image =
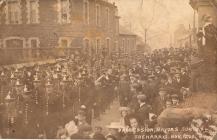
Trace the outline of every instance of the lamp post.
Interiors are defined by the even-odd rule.
[[[35,91],[34,95],[35,99],[35,103],[37,106],[38,103],[39,98],[38,100],[39,97],[38,90],[41,84],[39,79],[38,78],[37,74],[33,82],[34,87]]]
[[[12,127],[15,122],[16,112],[16,98],[13,96],[11,91],[9,91],[7,95],[4,100],[5,100],[5,102],[7,113],[7,121],[8,123],[7,134],[10,135],[10,131],[11,125]]]
[[[4,96],[4,92],[3,94],[4,90],[4,84],[3,84],[5,80],[5,75],[4,71],[2,71],[0,77],[0,83],[1,81],[0,89],[1,87],[0,92],[0,104],[3,104],[4,100],[3,102],[4,98],[3,100]]]
[[[14,87],[16,80],[16,79],[13,73],[12,73],[10,77],[10,86],[13,87]],[[13,92],[13,91],[12,90],[12,92]]]
[[[63,91],[62,96],[62,105],[63,109],[64,109],[66,105],[65,104],[65,96],[66,90],[68,86],[69,81],[66,76],[67,75],[64,75],[62,80],[60,84],[62,88]]]
[[[31,97],[32,93],[27,86],[28,85],[24,85],[23,94],[22,94],[24,101],[24,116],[25,114],[24,119],[24,123],[27,125],[29,122],[29,118],[28,113],[30,110],[30,106],[29,106],[31,101]]]
[[[46,101],[46,115],[49,115],[49,96],[53,91],[53,85],[50,80],[49,78],[48,80],[45,86],[46,86],[46,91],[45,95]]]
[[[17,100],[17,105],[18,111],[21,115],[22,112],[20,106],[21,108],[20,103],[20,97],[22,96],[23,92],[23,85],[21,84],[19,79],[17,79],[15,85],[15,90],[17,97],[16,102]]]

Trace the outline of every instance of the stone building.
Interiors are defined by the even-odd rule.
[[[54,58],[62,56],[76,49],[83,50],[88,56],[98,54],[100,54],[103,49],[107,51],[108,55],[114,51],[118,44],[119,31],[119,19],[117,6],[113,3],[103,0],[7,0],[0,10],[0,54],[1,60],[0,64],[9,63],[17,63],[24,62],[27,60],[33,60],[46,58]]]
[[[198,61],[201,63],[195,63],[196,67],[192,67],[192,81],[194,89],[201,91],[216,92],[217,90],[217,70],[216,63],[217,65],[216,49],[212,48],[208,45],[202,45],[201,42],[200,43],[198,39],[198,48],[200,53],[199,54],[203,61]],[[206,16],[211,16],[213,20],[213,24],[217,27],[217,0],[190,0],[190,4],[195,11],[196,9],[196,11],[198,15],[198,28],[203,28],[204,24],[203,17]]]
[[[214,24],[217,25],[217,0],[190,0],[190,4],[195,11],[196,9],[198,16],[198,25],[200,28],[203,24],[202,19],[204,15],[210,15],[213,19]]]

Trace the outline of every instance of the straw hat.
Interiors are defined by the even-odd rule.
[[[19,79],[18,78],[15,85],[18,86],[22,86],[22,84],[21,84]]]
[[[16,99],[12,97],[11,94],[12,94],[10,90],[5,98],[5,100],[9,102],[14,100]]]
[[[137,95],[137,99],[144,100],[146,100],[146,95],[142,94],[138,94],[140,95]]]
[[[37,75],[34,77],[34,82],[40,82],[40,81]]]
[[[28,85],[24,85],[24,93],[26,94],[30,93],[30,91],[28,87],[26,86]]]
[[[111,122],[111,124],[106,126],[107,128],[112,129],[118,129],[123,128],[125,127],[118,122]]]
[[[15,77],[13,73],[12,73],[10,77],[11,79],[15,79]]]
[[[120,106],[119,111],[130,111],[130,108],[128,107],[121,107]]]
[[[1,72],[1,76],[4,76],[5,75],[3,71]]]

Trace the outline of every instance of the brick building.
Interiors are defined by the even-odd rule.
[[[9,63],[17,63],[24,62],[27,60],[36,60],[44,58],[53,58],[61,56],[64,54],[69,53],[75,49],[82,49],[88,55],[100,54],[103,49],[108,50],[108,54],[113,52],[118,45],[119,31],[119,23],[118,10],[114,3],[111,3],[105,0],[7,0],[0,10],[0,57],[2,58],[0,64]]]
[[[124,54],[132,55],[135,51],[136,53],[136,47],[137,35],[133,33],[121,26],[120,25],[119,36],[119,52],[126,53]]]

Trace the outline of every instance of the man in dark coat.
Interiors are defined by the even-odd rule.
[[[206,52],[202,53],[205,55],[205,59],[209,62],[214,63],[217,61],[216,58],[217,60],[216,56],[217,57],[215,53],[217,50],[217,29],[213,23],[212,18],[211,16],[205,16],[204,19],[203,33],[202,44],[206,49],[203,50]],[[214,57],[215,55],[215,60],[213,59]]]
[[[120,104],[122,106],[127,106],[127,105],[129,102],[129,90],[130,92],[129,81],[127,80],[127,76],[126,75],[122,75],[120,78],[119,86],[119,90]]]
[[[146,96],[142,94],[140,95],[137,96],[137,97],[139,105],[139,106],[135,113],[138,118],[138,119],[141,124],[145,124],[145,123],[149,118],[149,114],[151,111],[151,106],[146,103]]]

